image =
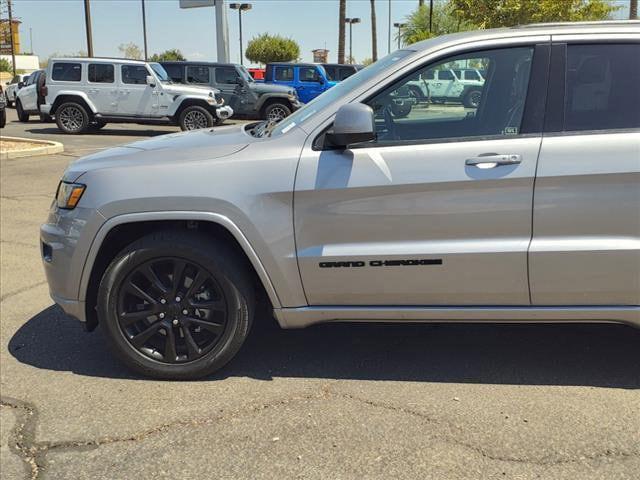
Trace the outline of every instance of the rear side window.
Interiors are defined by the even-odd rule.
[[[180,65],[170,64],[162,64],[162,65],[172,81],[174,82],[183,83],[183,77],[182,73],[184,67]]]
[[[564,112],[564,130],[569,131],[640,128],[640,44],[602,44],[598,45],[568,45],[567,53],[566,90]]]
[[[150,74],[148,72],[144,65],[122,65],[121,70],[122,82],[126,84],[146,84],[146,76]]]
[[[325,71],[327,76],[329,80],[336,80],[338,77],[338,67],[330,66],[324,66]]]
[[[454,77],[452,72],[448,70],[440,70],[438,73],[438,79],[441,80],[454,80]]]
[[[301,67],[299,71],[300,81],[307,82],[320,82],[320,76],[316,68],[312,67]]]
[[[238,83],[238,75],[235,68],[229,67],[220,67],[215,69],[215,73],[216,83],[223,84],[234,84]]]
[[[88,64],[88,81],[95,83],[114,83],[115,78],[115,72],[114,65],[108,64]]]
[[[465,80],[473,80],[480,81],[480,77],[478,73],[476,71],[472,70],[468,70],[464,72],[465,76]]]
[[[275,80],[280,81],[293,81],[294,76],[293,67],[275,67]]]
[[[339,80],[341,81],[356,73],[354,69],[350,68],[341,68],[339,71]]]
[[[53,66],[52,71],[52,80],[59,81],[72,81],[79,82],[81,79],[81,63],[60,62],[56,62]]]
[[[202,84],[209,84],[210,80],[210,76],[209,67],[205,66],[187,66],[186,73],[187,71],[187,80],[189,83]]]

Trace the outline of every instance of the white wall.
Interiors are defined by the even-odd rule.
[[[15,55],[16,63],[16,70],[23,70],[27,72],[25,73],[30,73],[34,71],[39,69],[39,57],[36,55]],[[0,58],[8,60],[11,63],[12,58],[11,55],[0,55]]]

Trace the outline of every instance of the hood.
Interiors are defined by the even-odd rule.
[[[100,169],[162,163],[204,161],[229,156],[245,148],[255,138],[244,131],[244,125],[235,125],[223,127],[164,135],[109,149],[81,158],[70,164],[64,176],[65,181],[74,181],[86,172]]]
[[[162,89],[164,93],[176,95],[201,95],[208,96],[210,92],[219,93],[219,90],[212,87],[206,86],[196,86],[181,84],[163,84]]]
[[[255,92],[261,95],[267,93],[274,93],[286,95],[295,93],[295,89],[291,87],[280,85],[254,82],[249,84],[250,89]]]

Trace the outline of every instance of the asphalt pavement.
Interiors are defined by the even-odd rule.
[[[50,300],[40,260],[38,226],[44,220],[62,171],[75,158],[115,145],[176,131],[176,127],[109,125],[95,135],[61,136],[54,124],[17,122],[14,109],[8,111],[9,122],[0,134],[64,142],[64,154],[1,161],[0,406],[0,468],[2,479],[84,479],[209,478],[232,479],[552,479],[640,479],[640,331],[621,325],[375,325],[331,324],[293,331],[280,331],[269,317],[257,318],[254,331],[236,359],[217,375],[197,382],[154,381],[134,376],[110,355],[99,332],[85,333],[77,322],[65,316]]]

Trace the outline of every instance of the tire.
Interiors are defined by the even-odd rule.
[[[119,253],[106,270],[99,287],[97,306],[99,324],[111,349],[117,358],[137,373],[156,378],[184,380],[201,378],[220,369],[234,357],[248,336],[255,307],[255,295],[250,273],[244,259],[224,243],[189,232],[165,231],[151,234],[136,241]],[[189,293],[187,278],[197,279],[194,268],[199,268],[208,279],[200,287],[196,287],[196,294]],[[126,288],[132,281],[141,286],[155,303],[144,303],[143,297]],[[178,261],[186,263],[178,288],[174,285],[172,273]],[[209,310],[195,307],[192,300],[199,295],[218,307]],[[145,276],[138,272],[147,267],[152,268],[153,276]],[[211,332],[213,319],[221,325],[216,334]],[[189,350],[187,338],[194,339],[197,350]],[[148,278],[155,278],[163,288],[154,288]],[[140,300],[145,306],[145,313],[140,314]],[[133,316],[134,320],[125,320],[124,313]],[[143,338],[135,347],[133,338]]]
[[[426,101],[427,99],[424,94],[423,92],[418,86],[414,85],[410,85],[409,87],[410,91],[410,95],[412,95],[416,100],[421,101]]]
[[[53,121],[52,117],[46,114],[44,114],[40,113],[39,116],[41,122],[46,123],[50,123]]]
[[[477,108],[480,104],[481,97],[482,93],[481,90],[475,89],[471,89],[464,95],[463,102],[463,106],[467,108]]]
[[[6,109],[4,108],[0,110],[0,128],[4,128],[6,124]]]
[[[102,120],[93,120],[89,125],[88,130],[93,131],[97,131],[101,129],[108,124]]]
[[[402,118],[406,117],[410,113],[412,109],[412,105],[408,103],[398,104],[392,101],[391,106],[391,110],[395,118]]]
[[[14,102],[10,100],[8,94],[5,93],[6,108],[7,107],[13,107]]]
[[[83,133],[88,129],[89,123],[89,116],[84,106],[75,102],[65,102],[56,109],[55,114],[56,123],[58,127],[63,133],[70,134],[79,134]]]
[[[18,98],[16,101],[16,111],[18,118],[19,121],[25,123],[29,121],[29,114],[25,113],[21,104],[21,102]]]
[[[285,118],[291,114],[291,109],[287,104],[279,102],[274,102],[266,106],[263,110],[263,114],[262,116],[263,120],[271,120],[277,122]]]
[[[196,105],[192,105],[185,108],[179,115],[179,125],[182,131],[187,131],[213,127],[215,123],[213,115],[204,107]]]

